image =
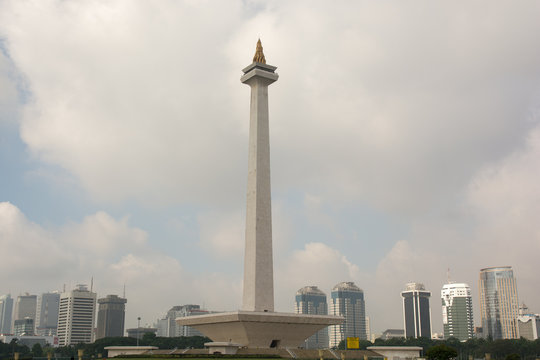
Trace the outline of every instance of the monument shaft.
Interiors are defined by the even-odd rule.
[[[251,87],[250,120],[247,197],[244,270],[243,311],[274,311],[273,275],[272,236],[271,207],[270,161],[268,97],[268,86],[278,79],[278,75],[274,73],[275,67],[259,63],[255,63],[244,69],[245,74],[240,80]]]
[[[244,74],[241,78],[241,82],[251,86],[250,121],[245,250],[244,263],[243,303],[241,311],[185,317],[175,319],[178,325],[195,327],[215,342],[205,344],[209,349],[210,354],[217,352],[234,354],[239,347],[270,348],[296,347],[312,334],[327,326],[340,324],[345,320],[340,316],[293,314],[274,312],[272,237],[271,206],[270,166],[268,95],[268,86],[277,80],[276,67],[267,65],[259,39],[253,63],[243,70]]]

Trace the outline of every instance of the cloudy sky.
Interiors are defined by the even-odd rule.
[[[262,38],[267,63],[277,66],[280,79],[270,87],[275,286],[277,311],[293,311],[294,291],[306,285],[318,285],[327,295],[338,281],[353,281],[365,291],[366,307],[374,332],[403,327],[400,292],[406,282],[423,282],[432,293],[433,331],[442,332],[439,292],[447,278],[472,285],[477,325],[479,320],[477,279],[480,267],[512,265],[518,280],[519,299],[540,313],[537,261],[540,247],[540,3],[535,1],[506,2],[358,1],[0,1],[0,294],[41,293],[93,281],[97,295],[120,294],[126,284],[128,327],[135,326],[137,316],[150,325],[175,304],[198,303],[212,310],[236,310],[241,302],[249,108],[249,87],[240,83],[241,69],[250,64],[258,37]]]

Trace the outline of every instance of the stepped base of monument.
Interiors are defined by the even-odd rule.
[[[238,344],[243,347],[254,348],[296,348],[303,344],[304,340],[327,326],[340,324],[344,321],[343,317],[323,315],[311,315],[271,312],[235,311],[231,312],[176,318],[176,324],[193,327],[215,342],[222,342]]]

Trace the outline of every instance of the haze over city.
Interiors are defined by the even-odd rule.
[[[478,326],[478,272],[482,267],[509,265],[515,270],[519,300],[538,313],[540,305],[536,260],[540,249],[540,22],[539,2],[495,3],[310,2],[306,1],[148,2],[112,1],[52,2],[0,1],[0,290],[0,294],[59,290],[94,280],[94,289],[101,296],[126,292],[126,327],[152,323],[174,305],[196,303],[212,310],[236,310],[241,303],[245,214],[249,88],[240,83],[241,69],[251,62],[256,40],[261,37],[268,62],[276,66],[281,80],[269,89],[276,311],[293,311],[295,291],[306,285],[316,285],[327,294],[340,281],[354,281],[364,292],[372,332],[403,327],[401,292],[407,282],[421,282],[432,294],[433,333],[442,331],[438,298],[449,271],[451,280],[468,283],[472,288],[475,321]]]

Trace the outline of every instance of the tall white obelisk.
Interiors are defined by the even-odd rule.
[[[271,203],[270,164],[268,93],[268,86],[277,80],[276,67],[266,64],[260,39],[257,43],[256,52],[251,65],[243,69],[244,74],[241,78],[241,82],[251,87],[248,169],[247,196],[245,246],[244,268],[243,311],[249,311],[274,312],[273,273],[272,238]]]
[[[248,161],[247,210],[244,267],[243,309],[237,311],[185,317],[175,319],[178,325],[193,327],[212,339],[213,343],[206,343],[210,353],[234,354],[239,347],[262,348],[282,348],[297,347],[307,338],[328,325],[338,325],[345,320],[341,317],[322,315],[311,315],[274,312],[271,200],[268,95],[268,86],[277,80],[276,67],[267,65],[259,39],[252,64],[244,69],[241,82],[251,87],[249,150]]]

